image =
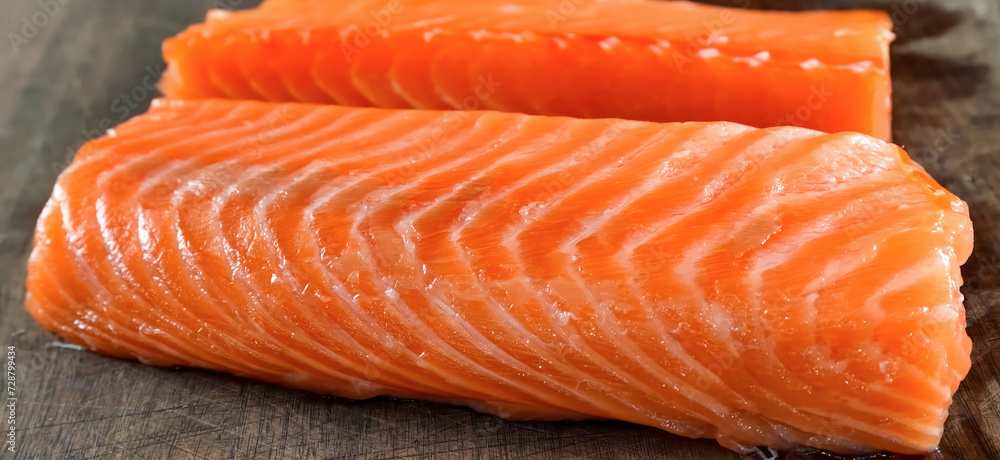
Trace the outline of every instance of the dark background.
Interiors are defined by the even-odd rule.
[[[197,370],[166,370],[106,358],[60,345],[55,336],[43,332],[23,310],[25,265],[35,221],[58,175],[82,141],[98,136],[104,129],[145,110],[156,92],[149,90],[163,69],[159,52],[160,41],[202,18],[209,7],[244,8],[259,3],[253,0],[0,0],[0,345],[16,347],[17,383],[17,455],[2,451],[0,458],[163,458],[178,459],[251,458],[276,459],[360,457],[367,458],[632,458],[725,459],[740,458],[711,441],[683,439],[654,429],[616,423],[509,423],[457,407],[382,399],[361,402],[326,398]],[[996,0],[821,1],[817,0],[712,0],[716,5],[797,9],[866,7],[887,10],[894,16],[898,38],[893,48],[894,138],[941,183],[969,203],[976,230],[976,250],[963,269],[969,332],[974,342],[972,370],[956,395],[939,456],[966,459],[1000,459],[1000,192],[1000,6]],[[831,458],[800,452],[784,458]],[[6,410],[0,424],[6,437]],[[40,24],[32,31],[24,21]]]

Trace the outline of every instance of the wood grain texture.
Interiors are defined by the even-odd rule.
[[[145,86],[163,70],[159,55],[160,40],[199,20],[210,7],[240,8],[253,6],[254,0],[134,0],[127,2],[53,0],[59,9],[50,13],[34,0],[4,0],[0,5],[0,195],[0,345],[17,347],[17,453],[0,452],[0,458],[166,458],[170,459],[229,458],[626,458],[727,459],[740,458],[709,441],[683,439],[654,429],[615,423],[512,423],[451,406],[383,399],[354,401],[326,398],[197,370],[165,370],[119,361],[64,347],[32,321],[23,309],[25,266],[34,224],[57,176],[81,142],[143,110],[155,94]],[[940,182],[969,203],[976,230],[976,250],[963,269],[969,332],[974,342],[972,371],[956,396],[939,456],[958,459],[1000,458],[1000,73],[1000,4],[995,0],[772,0],[710,0],[716,4],[741,7],[799,9],[863,7],[885,9],[893,15],[899,37],[893,49],[894,137]],[[832,458],[818,453],[792,453],[783,458]],[[44,26],[24,29],[31,20]],[[7,433],[6,415],[0,426]]]

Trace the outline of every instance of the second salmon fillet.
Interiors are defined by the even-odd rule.
[[[685,436],[714,438],[729,448],[813,446],[843,452],[925,452],[937,446],[952,397],[971,364],[958,269],[971,253],[972,228],[964,203],[937,184],[898,147],[857,133],[826,134],[799,128],[758,129],[731,123],[662,124],[617,120],[586,120],[490,112],[391,110],[255,102],[158,100],[150,110],[84,147],[58,181],[38,223],[28,276],[27,308],[41,325],[88,349],[165,366],[198,366],[342,397],[397,396],[459,403],[514,419],[616,419],[653,426]]]
[[[167,96],[179,98],[218,97],[392,108],[491,110],[585,118],[619,118],[663,122],[700,121],[733,121],[758,127],[801,126],[827,132],[856,131],[888,141],[891,135],[888,45],[892,38],[889,16],[877,11],[821,12],[771,12],[721,8],[678,1],[537,0],[271,0],[255,10],[233,12],[213,11],[204,23],[196,25],[164,43],[163,52],[169,68],[160,87]]]

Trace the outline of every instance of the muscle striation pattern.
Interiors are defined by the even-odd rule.
[[[160,86],[166,96],[180,98],[225,98],[336,104],[367,107],[433,109],[480,109],[586,118],[621,118],[659,122],[730,121],[761,127],[793,125],[829,132],[854,131],[889,140],[891,133],[891,87],[888,57],[892,23],[883,11],[775,12],[716,7],[680,1],[671,1],[449,0],[269,0],[257,9],[236,12],[212,11],[205,21],[164,42],[163,53],[169,67]]]
[[[532,116],[509,113],[397,110],[219,100],[156,100],[150,110],[85,146],[60,178],[39,220],[29,267],[27,307],[41,325],[91,350],[164,366],[197,366],[352,399],[386,395],[459,403],[514,419],[610,418],[653,426],[685,436],[714,438],[729,448],[814,446],[840,452],[924,452],[937,446],[952,395],[971,365],[958,268],[971,253],[971,226],[965,204],[937,184],[898,147],[858,133],[827,134],[795,127],[759,129],[732,123],[661,124],[635,121]]]

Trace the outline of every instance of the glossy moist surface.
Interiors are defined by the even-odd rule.
[[[57,184],[39,221],[29,268],[27,307],[40,324],[89,349],[155,364],[205,367],[347,398],[391,395],[460,403],[515,419],[611,418],[649,425],[686,436],[715,438],[728,447],[809,445],[848,453],[878,449],[920,453],[936,446],[952,395],[969,368],[970,347],[961,300],[959,267],[971,252],[971,226],[964,203],[939,186],[899,148],[859,134],[828,135],[799,128],[756,129],[731,123],[658,124],[617,120],[585,120],[488,112],[407,111],[221,101],[155,101],[151,110],[84,147]]]
[[[418,1],[272,0],[252,11],[218,12],[164,43],[164,56],[169,66],[160,87],[167,96],[184,98],[218,97],[418,109],[481,109],[587,118],[612,117],[663,122],[700,121],[730,121],[757,126],[802,126],[828,132],[856,131],[887,140],[890,136],[890,91],[888,51],[892,24],[885,13],[872,11],[809,12],[772,12],[721,8],[684,2],[608,1]]]

